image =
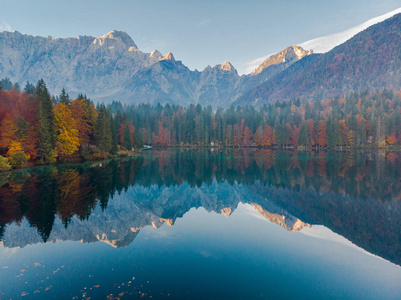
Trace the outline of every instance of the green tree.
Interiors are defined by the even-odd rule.
[[[53,109],[51,98],[43,79],[38,82],[36,89],[36,95],[39,99],[39,135],[40,139],[38,147],[38,152],[42,163],[47,162],[54,162],[54,151],[56,140],[54,122],[55,119]]]
[[[309,131],[307,125],[305,121],[303,121],[300,128],[298,140],[297,142],[298,146],[308,147],[311,145],[310,140]]]
[[[60,94],[59,98],[59,102],[64,104],[68,106],[69,108],[71,105],[71,103],[68,93],[67,94],[64,88],[63,88]]]
[[[125,149],[130,150],[132,150],[133,145],[130,132],[129,129],[128,123],[126,123],[126,125],[124,129],[123,136],[123,141],[122,145]]]
[[[111,148],[110,153],[112,154],[116,154],[118,151],[118,145],[117,130],[115,125],[115,121],[114,118],[111,117],[110,119],[111,133],[111,137],[112,141],[111,144]]]
[[[99,148],[101,152],[103,157],[106,157],[110,151],[112,147],[112,137],[110,120],[106,109],[103,104],[98,107],[98,117],[94,129],[95,143]]]

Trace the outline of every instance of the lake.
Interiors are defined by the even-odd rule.
[[[398,299],[401,293],[401,152],[359,151],[338,152],[316,151],[287,151],[242,149],[234,150],[148,150],[134,157],[117,160],[0,173],[0,299],[41,299],[46,298],[71,299],[295,299]]]

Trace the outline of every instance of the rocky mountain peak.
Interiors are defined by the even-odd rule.
[[[230,71],[228,72],[235,70],[235,69],[231,63],[227,61],[226,60],[223,64],[219,65],[219,69],[226,71]]]
[[[161,60],[168,60],[175,61],[175,59],[172,53],[173,52],[168,52],[165,56],[160,59]]]
[[[124,45],[128,48],[133,48],[138,49],[137,45],[135,43],[132,39],[126,32],[122,31],[113,30],[108,33],[104,35],[101,37],[95,39],[93,43],[96,44],[103,45],[107,42],[116,42],[116,41]]]
[[[260,74],[263,70],[273,65],[276,65],[284,63],[291,64],[299,60],[308,55],[311,55],[313,52],[313,50],[304,50],[302,47],[294,45],[296,46],[291,46],[276,54],[271,56],[268,58],[253,72],[250,74],[255,75]]]
[[[160,57],[158,58],[162,57],[162,55],[158,50],[155,50],[150,53],[150,57]]]

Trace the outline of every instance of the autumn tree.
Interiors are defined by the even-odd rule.
[[[77,127],[77,124],[73,116],[71,111],[65,102],[61,102],[57,104],[54,110],[55,125],[56,133],[56,152],[59,156],[66,155],[70,155],[78,151],[80,145],[79,134]]]

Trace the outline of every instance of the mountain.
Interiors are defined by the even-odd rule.
[[[216,107],[227,107],[245,93],[271,78],[311,52],[303,50],[300,46],[292,46],[266,60],[255,72],[249,75],[240,76],[232,64],[227,61],[213,67],[208,66],[203,71],[191,70],[169,52],[164,57],[158,50],[148,53],[141,52],[131,37],[125,32],[113,30],[101,37],[80,36],[75,38],[63,38],[43,37],[24,35],[18,32],[0,32],[0,78],[7,77],[23,86],[28,81],[35,84],[42,77],[52,94],[59,94],[63,87],[73,98],[79,93],[86,93],[92,100],[107,103],[115,100],[131,104],[147,103],[176,104],[186,106],[199,103]]]
[[[36,83],[40,77],[44,79],[52,93],[58,94],[64,86],[73,96],[80,92],[86,93],[94,98],[111,96],[118,93],[121,88],[121,83],[131,78],[133,74],[156,63],[163,56],[157,51],[150,53],[144,53],[139,50],[134,42],[126,33],[114,30],[103,36],[98,38],[83,36],[75,38],[56,39],[52,37],[35,37],[15,32],[6,32],[0,33],[0,76],[8,77],[13,81],[24,85],[26,81]]]
[[[311,50],[305,51],[302,47],[298,46],[291,46],[276,54],[269,57],[261,64],[250,74],[255,75],[262,73],[267,70],[271,66],[275,65],[280,67],[283,71],[286,67],[308,55],[310,55],[314,52]]]
[[[215,181],[209,186],[205,184],[198,188],[193,188],[187,183],[177,186],[158,188],[155,184],[151,187],[134,186],[121,195],[115,195],[104,211],[99,205],[94,209],[87,220],[74,217],[67,229],[60,218],[56,217],[48,242],[69,241],[80,241],[86,243],[101,241],[115,248],[129,246],[144,226],[151,226],[158,228],[165,223],[170,226],[174,224],[176,219],[181,218],[192,208],[203,208],[207,211],[222,214],[228,217],[237,207],[239,203],[249,203],[264,217],[290,231],[297,231],[310,225],[302,222],[274,204],[256,194],[246,187],[239,185],[231,185],[226,182],[220,184]],[[0,242],[0,246],[11,248],[16,247],[24,247],[31,244],[43,243],[43,239],[36,229],[31,226],[25,217],[21,222],[9,224],[5,230],[4,237]]]
[[[308,56],[292,65],[272,78],[246,93],[234,103],[241,105],[250,104],[257,105],[298,98],[305,100],[310,100],[318,98],[326,98],[336,96],[344,96],[352,92],[367,90],[384,89],[384,88],[397,90],[401,89],[401,13],[383,22],[372,26],[356,35],[345,43],[324,54],[315,54]]]

